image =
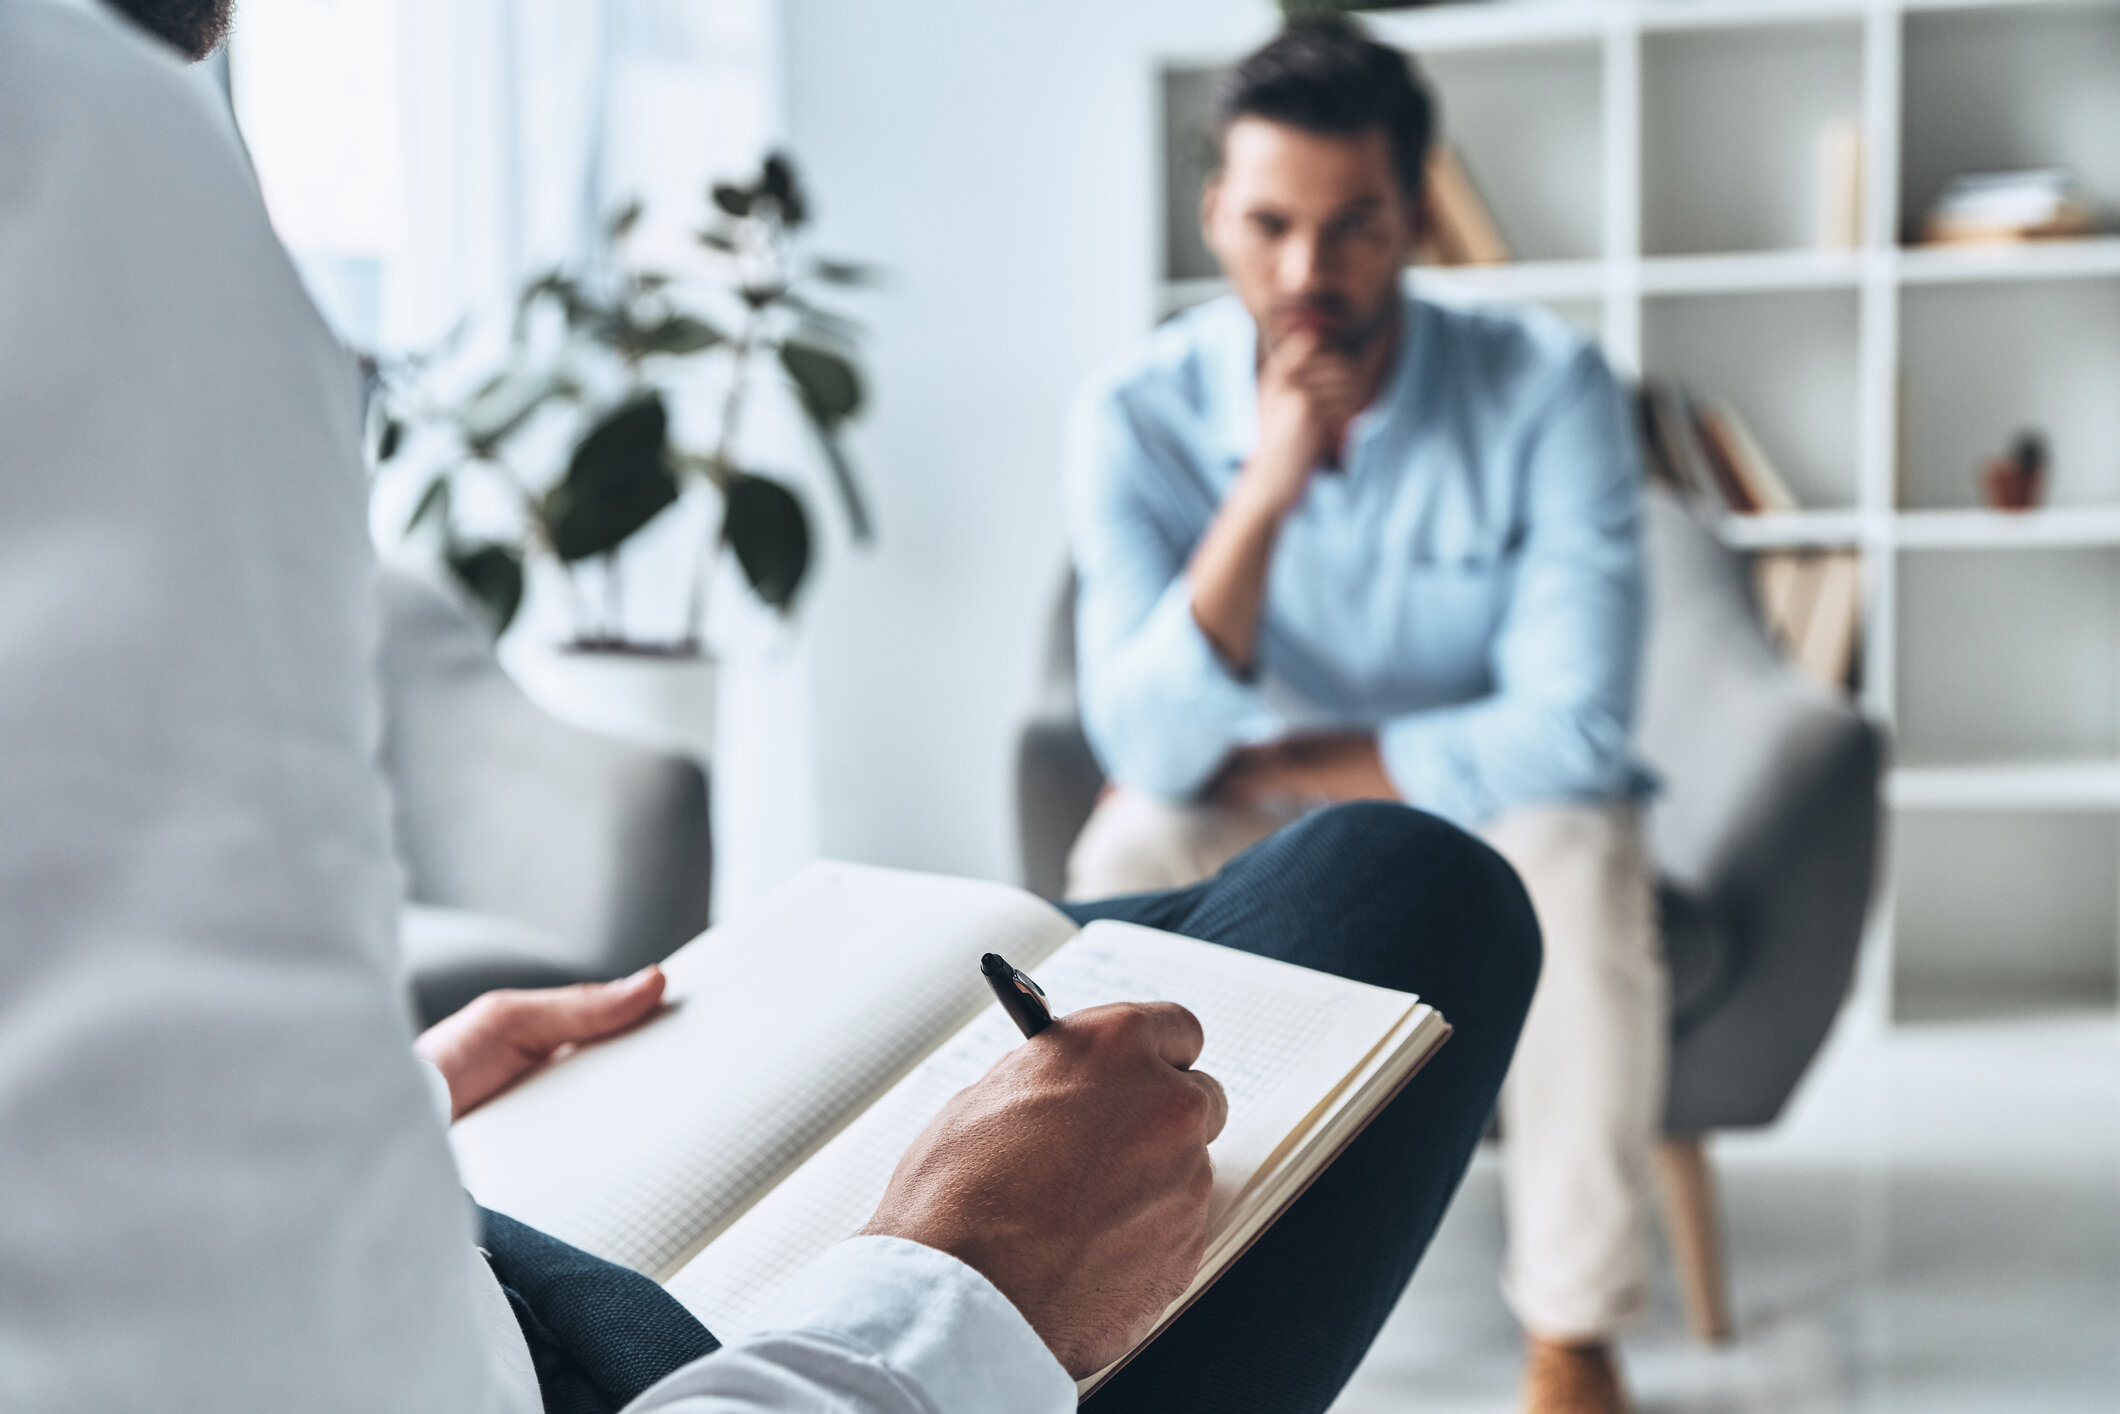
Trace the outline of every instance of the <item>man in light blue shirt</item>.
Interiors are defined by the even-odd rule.
[[[1401,56],[1338,24],[1295,28],[1240,65],[1222,95],[1222,166],[1205,191],[1202,225],[1233,292],[1167,323],[1131,361],[1087,389],[1070,428],[1069,476],[1082,706],[1088,735],[1114,782],[1074,849],[1068,889],[1074,897],[1182,886],[1321,802],[1399,799],[1483,834],[1524,876],[1546,937],[1546,967],[1503,1098],[1511,1244],[1504,1287],[1533,1340],[1526,1408],[1606,1411],[1623,1405],[1608,1340],[1644,1298],[1646,1177],[1663,1082],[1665,989],[1635,806],[1644,780],[1628,750],[1645,625],[1637,459],[1624,398],[1597,351],[1547,315],[1449,308],[1403,293],[1400,274],[1416,242],[1430,107]]]

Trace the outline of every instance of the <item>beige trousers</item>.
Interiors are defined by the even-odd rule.
[[[1647,1298],[1651,1155],[1664,1095],[1668,1015],[1666,979],[1654,920],[1652,883],[1635,808],[1624,805],[1564,804],[1527,807],[1502,816],[1479,831],[1521,876],[1540,920],[1545,948],[1542,973],[1501,1098],[1505,1202],[1509,1232],[1502,1287],[1525,1328],[1552,1340],[1607,1338],[1637,1314]],[[1289,821],[1286,816],[1265,816],[1218,806],[1173,806],[1121,788],[1102,799],[1069,855],[1068,897],[1083,899],[1187,886]]]

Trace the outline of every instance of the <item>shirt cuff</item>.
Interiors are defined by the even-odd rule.
[[[428,1089],[430,1100],[445,1127],[453,1122],[454,1112],[453,1099],[446,1076],[431,1062],[421,1057],[415,1057],[424,1072],[423,1077]]]
[[[900,1238],[865,1235],[843,1242],[815,1261],[761,1313],[756,1330],[763,1337],[779,1331],[827,1341],[882,1367],[920,1394],[935,1414],[1064,1414],[1077,1406],[1076,1384],[1015,1306],[978,1271],[941,1251]]]
[[[1379,732],[1379,749],[1388,778],[1406,802],[1469,830],[1477,827],[1495,812],[1496,802],[1464,748],[1460,709],[1443,708],[1389,720]]]
[[[1278,722],[1255,685],[1238,678],[1193,617],[1191,582],[1182,574],[1171,583],[1148,614],[1125,652],[1126,706],[1100,716],[1111,719],[1093,723],[1092,736],[1108,754],[1115,775],[1134,787],[1166,799],[1186,799],[1211,777],[1235,745],[1278,735]]]

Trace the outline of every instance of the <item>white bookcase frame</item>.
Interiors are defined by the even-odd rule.
[[[1603,129],[1595,258],[1526,259],[1506,266],[1419,272],[1416,281],[1459,298],[1543,302],[1594,326],[1619,371],[1685,374],[1657,363],[1658,329],[1684,341],[1684,301],[1712,301],[1727,311],[1801,308],[1771,295],[1800,295],[1835,321],[1852,309],[1854,432],[1843,504],[1722,522],[1723,538],[1741,549],[1848,546],[1863,555],[1865,592],[1861,704],[1884,723],[1930,721],[1929,701],[1901,701],[1911,678],[1928,684],[1950,674],[1900,661],[1905,616],[1924,607],[1901,596],[1912,556],[1979,557],[2008,584],[2007,556],[2075,555],[2096,598],[2120,599],[2120,444],[2101,424],[2088,441],[2114,460],[2093,478],[2112,494],[2015,516],[1931,501],[1971,500],[1971,466],[2003,447],[1964,447],[1961,482],[1937,483],[1910,502],[1902,462],[1910,363],[1918,377],[1936,352],[1911,360],[1904,345],[1911,306],[1979,333],[1983,307],[1957,291],[2088,287],[2120,309],[2120,236],[2014,247],[1929,249],[1901,245],[1908,205],[1926,198],[1901,192],[1910,47],[1957,24],[2083,25],[2120,55],[2120,0],[1523,0],[1363,14],[1372,33],[1419,56],[1442,93],[1446,131],[1452,129],[1452,69],[1564,51],[1595,67],[1600,87],[1594,119]],[[1950,938],[1939,974],[2009,1002],[2013,979],[2046,1001],[2061,993],[2109,1005],[2120,986],[2120,632],[2096,648],[2110,660],[2110,701],[2088,705],[2075,737],[2089,748],[1968,751],[1902,735],[1887,785],[1892,841],[1944,852],[1910,877],[1897,859],[1874,915],[1857,990],[1857,1010],[1873,1024],[1921,1012],[1922,950],[1900,934],[1910,915],[1958,871],[1947,851],[1987,850],[1928,822],[1952,814],[1980,816],[1993,839],[2035,839],[2089,813],[2113,836],[2103,854],[2071,844],[2073,859],[2103,858],[2104,879],[2064,878],[2065,888],[2105,892],[2071,914],[2078,934],[2089,909],[2110,922],[2102,958],[2032,959],[2011,973],[2022,936],[1990,939]],[[1645,253],[1644,213],[1656,173],[1645,170],[1644,108],[1683,100],[1656,87],[1683,63],[1745,64],[1747,54],[1818,42],[1856,45],[1857,117],[1863,132],[1863,245],[1854,251],[1821,251],[1779,243],[1752,250]],[[2120,319],[2109,328],[2093,303],[2072,336],[2096,339],[2099,356],[2120,367]],[[1220,290],[1218,280],[1165,279],[1161,307],[1174,310]],[[2092,95],[2091,115],[2111,118],[2110,141],[2120,153],[2120,62],[2110,75],[2114,98]],[[2120,154],[2094,191],[2109,217],[2120,207]],[[1230,54],[1174,57],[1165,70],[1216,67]],[[1969,642],[1960,669],[1983,672],[1981,645]],[[1824,80],[1809,72],[1783,75],[1793,92]],[[1173,199],[1167,221],[1192,219]],[[1936,625],[1922,623],[1921,642],[1937,641]],[[1714,390],[1732,397],[1743,410],[1744,388]],[[1464,114],[1458,140],[1477,138]],[[1480,152],[1467,153],[1479,180]]]

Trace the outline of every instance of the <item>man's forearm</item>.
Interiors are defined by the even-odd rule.
[[[1217,784],[1216,798],[1228,804],[1252,808],[1276,802],[1314,803],[1365,800],[1404,801],[1404,796],[1384,766],[1377,738],[1372,733],[1297,737],[1237,752]]]
[[[1241,675],[1252,671],[1268,575],[1280,526],[1290,507],[1281,498],[1261,487],[1253,467],[1247,467],[1215,516],[1187,567],[1194,619],[1224,660]]]

